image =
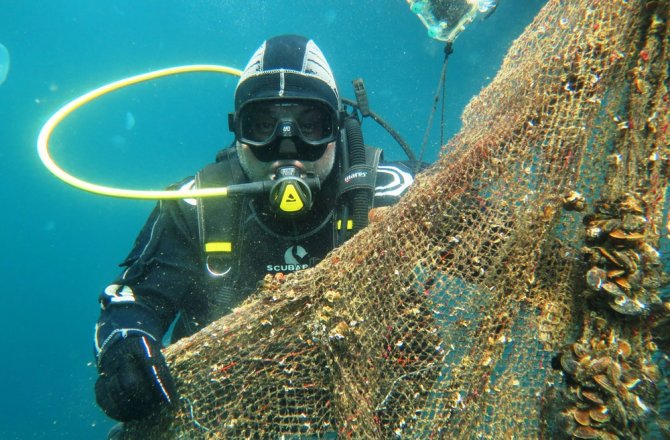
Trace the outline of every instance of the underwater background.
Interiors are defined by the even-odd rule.
[[[221,64],[241,69],[264,39],[282,33],[297,33],[313,38],[330,62],[343,97],[354,98],[351,80],[364,78],[371,108],[392,125],[419,154],[444,58],[444,44],[429,38],[423,25],[403,0],[115,0],[0,0],[0,192],[4,205],[0,229],[2,248],[1,273],[3,281],[0,311],[0,389],[3,393],[0,414],[0,439],[104,439],[113,422],[97,408],[94,398],[93,328],[98,315],[97,295],[115,275],[155,202],[120,200],[84,193],[57,180],[41,165],[36,152],[37,135],[47,119],[67,102],[99,86],[129,76],[171,66],[200,63]],[[236,79],[230,76],[198,73],[147,82],[106,96],[75,112],[58,127],[50,144],[56,162],[77,176],[101,184],[157,190],[196,172],[233,139],[227,125]],[[498,10],[486,20],[473,23],[456,41],[448,65],[446,86],[445,141],[458,130],[462,108],[494,76],[509,45],[543,5],[545,0],[501,0]],[[369,118],[362,124],[366,143],[384,148],[386,159],[405,159],[401,147]],[[440,105],[423,158],[433,162],[440,146]]]

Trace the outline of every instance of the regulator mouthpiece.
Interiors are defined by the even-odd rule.
[[[277,213],[287,216],[296,216],[304,213],[310,210],[313,204],[311,187],[319,189],[319,182],[318,178],[314,178],[306,180],[301,177],[300,170],[296,167],[291,166],[278,169],[276,175],[276,181],[270,191],[270,203]]]

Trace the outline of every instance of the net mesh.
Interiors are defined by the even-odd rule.
[[[240,307],[193,336],[170,346],[165,352],[182,396],[177,410],[126,426],[126,438],[516,438],[638,438],[665,431],[667,385],[665,377],[669,305],[663,302],[667,263],[658,250],[668,250],[669,99],[668,86],[670,1],[550,0],[508,53],[496,78],[465,108],[462,130],[445,146],[437,163],[418,177],[410,192],[394,207],[371,213],[371,224],[314,268],[265,280],[261,289]]]

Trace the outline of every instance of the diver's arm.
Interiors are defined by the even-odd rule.
[[[416,161],[399,161],[397,162],[380,162],[377,168],[375,187],[374,201],[373,205],[375,208],[393,205],[405,194],[414,180],[415,170],[424,170],[427,165],[423,163],[418,167]]]
[[[197,288],[199,270],[197,240],[193,240],[192,222],[188,210],[184,211],[184,201],[161,202],[153,212],[139,236],[129,257],[121,264],[127,269],[100,294],[101,314],[96,326],[95,343],[97,364],[100,375],[95,386],[97,402],[107,415],[121,421],[143,418],[155,411],[160,405],[172,405],[178,397],[171,375],[161,351],[161,340],[175,317],[185,295]]]
[[[121,330],[130,329],[151,334],[155,339],[161,339],[176,316],[184,297],[189,293],[197,290],[202,272],[197,238],[194,223],[195,211],[190,212],[183,201],[163,201],[155,208],[135,242],[133,249],[122,265],[125,269],[116,280],[104,289],[100,296],[101,313],[96,332],[96,349],[101,350],[112,334]]]

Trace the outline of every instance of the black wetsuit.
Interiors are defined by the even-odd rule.
[[[119,337],[127,330],[145,332],[160,340],[174,322],[171,340],[173,341],[197,331],[210,322],[228,312],[256,289],[258,283],[266,274],[287,273],[313,266],[337,245],[336,234],[337,221],[336,214],[339,172],[333,171],[315,196],[313,208],[305,216],[288,219],[276,216],[266,203],[268,196],[246,197],[237,200],[239,227],[236,258],[214,270],[207,264],[199,234],[197,202],[192,199],[159,202],[136,240],[133,250],[121,265],[126,270],[99,295],[102,311],[96,327],[96,348],[98,349]],[[411,164],[400,162],[378,164],[373,207],[385,206],[395,203],[413,181]],[[174,187],[192,187],[195,179],[189,178]],[[234,155],[234,149],[227,149],[227,155]]]

